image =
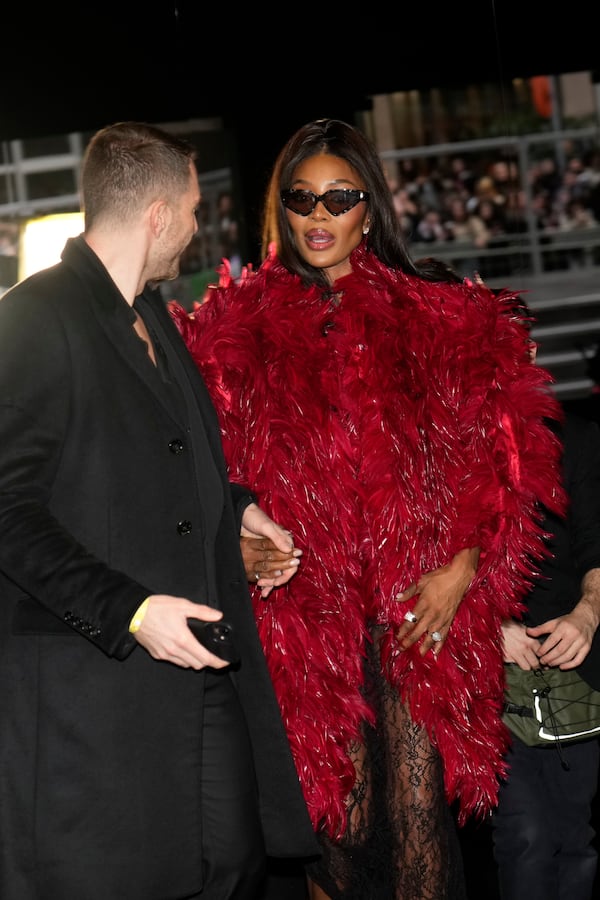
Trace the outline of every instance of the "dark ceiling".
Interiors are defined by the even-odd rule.
[[[436,0],[410,0],[406,3],[372,5],[363,0],[356,11],[349,3],[276,6],[216,2],[211,8],[200,0],[156,0],[145,3],[111,0],[41,5],[10,0],[0,18],[0,139],[94,129],[117,119],[130,118],[164,121],[222,115],[229,123],[254,122],[257,141],[273,125],[294,128],[307,118],[320,115],[344,116],[364,106],[369,95],[407,89],[508,79],[512,77],[600,68],[595,28],[587,0],[555,4],[533,0],[461,0],[441,3]]]
[[[210,7],[200,0],[95,0],[42,6],[11,0],[0,16],[0,141],[93,130],[116,120],[129,119],[164,122],[211,117],[220,118],[234,141],[247,220],[256,221],[264,185],[278,149],[295,129],[314,117],[329,116],[351,119],[357,111],[368,108],[370,95],[398,91],[506,81],[516,77],[600,69],[597,35],[589,0],[572,0],[560,4],[527,0],[417,0],[376,6],[361,0],[358,10],[349,3],[266,5],[217,2]]]

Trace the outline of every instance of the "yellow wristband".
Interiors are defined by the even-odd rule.
[[[131,620],[129,627],[129,632],[133,634],[137,632],[140,628],[147,610],[150,598],[148,596],[139,607]]]

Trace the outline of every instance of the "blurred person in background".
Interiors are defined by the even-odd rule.
[[[501,783],[498,804],[491,818],[494,858],[497,865],[500,900],[592,900],[598,859],[591,809],[597,789],[600,754],[599,737],[546,746],[529,746],[514,734],[507,755],[508,773]],[[504,660],[526,670],[555,665],[566,671],[577,670],[586,683],[600,691],[600,457],[600,429],[596,423],[569,412],[557,430],[563,446],[563,479],[568,495],[567,517],[548,512],[544,525],[549,551],[541,563],[531,589],[524,598],[524,614],[502,623]],[[523,303],[520,312],[529,322],[533,319]],[[531,356],[535,359],[536,345],[531,342]]]

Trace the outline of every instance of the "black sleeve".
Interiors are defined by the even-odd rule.
[[[578,572],[581,578],[591,569],[600,567],[600,428],[596,422],[569,415],[565,423],[565,475],[570,507],[569,512],[572,549]]]
[[[252,502],[257,502],[256,496],[248,489],[237,483],[230,482],[231,491],[235,516],[237,529],[241,532],[241,524],[244,511]]]

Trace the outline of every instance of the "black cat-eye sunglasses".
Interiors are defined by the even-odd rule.
[[[368,201],[369,193],[361,190],[351,189],[331,189],[320,195],[308,190],[290,190],[281,190],[281,199],[285,207],[298,215],[307,216],[314,210],[318,202],[322,202],[326,210],[333,216],[339,216],[349,211],[362,201]]]

